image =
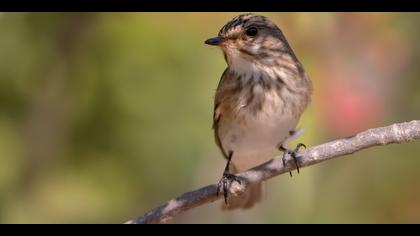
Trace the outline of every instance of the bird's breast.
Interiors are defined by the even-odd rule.
[[[262,86],[257,86],[253,88],[252,95],[246,93],[246,89],[242,94],[238,94],[238,103],[228,111],[226,111],[220,122],[219,131],[221,142],[225,150],[234,152],[232,161],[238,171],[243,171],[269,160],[274,157],[278,147],[289,135],[289,131],[294,129],[299,119],[284,108],[286,104],[275,91],[266,91]],[[249,97],[252,96],[252,101]]]

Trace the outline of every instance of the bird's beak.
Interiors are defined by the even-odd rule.
[[[205,44],[212,45],[216,46],[223,42],[225,39],[223,37],[219,36],[217,37],[211,38],[205,41]]]

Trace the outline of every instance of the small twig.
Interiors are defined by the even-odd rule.
[[[310,148],[300,153],[298,166],[303,167],[308,166],[338,157],[348,155],[360,150],[374,146],[405,142],[420,139],[420,120],[416,120],[410,122],[395,124],[385,127],[370,129],[354,136],[333,141]],[[211,202],[218,200],[222,196],[216,196],[216,191],[217,185],[213,184],[191,192],[188,192],[148,212],[142,216],[127,222],[129,224],[158,223],[162,223],[171,219],[175,216],[192,208]],[[277,157],[272,160],[248,171],[236,175],[244,180],[241,183],[233,182],[228,191],[232,194],[241,194],[246,188],[248,183],[260,182],[281,174],[286,173],[296,168],[293,161],[289,161],[283,166],[281,157]]]

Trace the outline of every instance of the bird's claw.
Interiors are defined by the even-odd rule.
[[[233,181],[237,182],[240,184],[241,184],[241,180],[236,176],[229,173],[224,173],[217,186],[217,196],[219,196],[219,194],[221,191],[221,190],[223,191],[225,204],[229,204],[227,202],[227,197],[229,188],[231,185]]]
[[[299,167],[297,157],[297,155],[301,147],[304,147],[306,150],[306,145],[305,145],[302,143],[298,143],[295,149],[294,150],[286,149],[288,148],[281,147],[282,152],[283,150],[283,155],[282,160],[284,167],[286,164],[286,154],[290,154],[294,161],[296,166],[297,172],[299,175]],[[292,172],[290,171],[289,173],[292,178]]]

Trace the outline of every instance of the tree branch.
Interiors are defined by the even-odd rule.
[[[370,129],[353,136],[333,141],[310,148],[300,153],[298,163],[300,167],[304,167],[312,165],[338,157],[348,155],[360,150],[375,146],[412,141],[420,138],[420,120],[416,120],[410,122],[395,124],[385,127]],[[127,222],[129,224],[162,223],[171,219],[175,216],[192,208],[211,202],[218,200],[223,195],[216,196],[217,185],[213,184],[191,192],[188,192],[148,212],[142,216]],[[260,182],[295,169],[294,162],[289,158],[284,167],[280,156],[272,160],[250,170],[236,175],[242,179],[241,184],[233,182],[229,189],[230,194],[239,194],[243,193],[249,183]]]

